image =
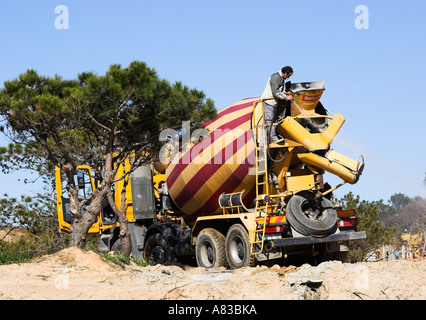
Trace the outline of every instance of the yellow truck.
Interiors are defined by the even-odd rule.
[[[319,101],[324,90],[324,81],[291,84],[289,91],[295,99],[286,106],[286,112],[275,119],[276,130],[285,140],[280,143],[269,143],[267,131],[271,127],[264,122],[263,110],[265,101],[258,98],[244,99],[220,110],[214,120],[204,123],[204,134],[197,135],[188,148],[175,149],[163,156],[163,161],[140,167],[131,174],[130,185],[126,191],[126,212],[129,222],[133,256],[149,258],[155,263],[167,264],[178,258],[195,257],[199,266],[210,268],[225,266],[235,268],[297,257],[317,263],[329,259],[342,259],[348,249],[346,244],[350,241],[366,238],[365,232],[355,230],[356,219],[352,213],[339,210],[330,201],[331,192],[346,183],[353,184],[357,182],[364,168],[364,160],[362,156],[356,161],[337,152],[331,148],[331,143],[345,121],[342,115],[329,113]],[[119,225],[106,202],[97,221],[88,232],[100,234],[99,245],[102,250],[116,250],[120,248]],[[65,183],[61,171],[56,168],[58,218],[61,232],[70,230],[69,199],[64,188]],[[98,185],[88,166],[80,166],[77,179],[82,199]],[[326,172],[342,178],[341,183],[333,187],[323,180]],[[121,181],[115,185],[115,200],[118,206],[121,200]],[[127,164],[120,170],[127,170]]]

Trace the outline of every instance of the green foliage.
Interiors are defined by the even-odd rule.
[[[23,263],[37,256],[54,253],[59,250],[66,248],[68,245],[68,241],[66,235],[57,239],[51,239],[46,229],[46,232],[38,235],[29,234],[25,235],[22,235],[18,241],[11,242],[7,242],[0,240],[0,264]]]
[[[119,265],[120,266],[124,268],[126,264],[127,265],[130,265],[131,259],[131,258],[121,254],[118,252],[108,252],[96,250],[94,251],[96,252],[107,260]],[[152,264],[149,261],[142,258],[143,259],[135,259],[133,262],[137,265],[143,267],[144,267]]]
[[[378,218],[379,214],[380,202],[376,201],[371,202],[363,200],[361,201],[359,196],[355,196],[350,192],[341,199],[337,200],[337,203],[342,206],[343,209],[350,209],[355,210],[356,216],[358,219],[358,224],[357,229],[360,231],[365,231],[368,238],[352,243],[350,248],[349,259],[356,260],[364,259],[368,253],[377,249],[382,245],[391,243],[396,234],[395,229],[393,228],[384,228]]]
[[[0,264],[20,263],[28,260],[32,258],[35,254],[36,248],[33,243],[30,242],[25,236],[21,236],[18,242],[8,242],[0,241]]]
[[[413,200],[413,199],[401,193],[398,193],[391,196],[389,202],[391,205],[393,207],[398,210],[406,206],[412,202]]]
[[[0,242],[0,264],[23,262],[36,256],[54,252],[68,246],[68,236],[59,234],[55,203],[49,194],[39,194],[35,197],[21,196],[20,199],[10,197],[5,194],[0,200],[0,228],[8,232],[10,231],[19,230],[24,233],[18,241],[10,242],[4,241],[4,235]]]
[[[19,228],[23,228],[33,234],[37,234],[43,231],[51,229],[52,226],[57,225],[57,222],[55,214],[56,210],[55,203],[40,194],[38,196],[32,197],[22,195],[20,199],[8,197],[5,193],[4,198],[0,198],[0,226],[18,226]]]
[[[141,259],[136,259],[133,261],[137,266],[144,267],[148,266],[153,265],[152,261],[144,259],[145,258],[139,258]]]
[[[398,211],[412,203],[415,199],[407,196],[401,193],[397,193],[393,195],[392,195],[388,201],[387,205],[381,199],[378,203],[380,212],[379,217],[381,220],[387,216],[395,215]]]
[[[117,252],[110,252],[98,251],[96,252],[107,260],[119,265],[120,266],[124,268],[125,265],[129,265],[130,263],[130,258],[121,254]]]
[[[380,200],[380,210],[379,219],[385,227],[392,226],[396,228],[398,235],[408,232],[409,233],[423,233],[426,228],[426,199],[419,197],[410,198],[401,193],[397,193],[390,197],[388,204],[384,204],[382,200]]]

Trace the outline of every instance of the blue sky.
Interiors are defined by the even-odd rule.
[[[220,109],[243,98],[260,96],[270,74],[287,65],[291,65],[295,71],[291,82],[326,80],[326,89],[321,100],[329,111],[342,114],[346,120],[332,147],[337,151],[355,159],[361,154],[365,157],[366,167],[360,181],[355,185],[346,185],[334,192],[338,198],[351,191],[368,201],[387,199],[395,193],[426,197],[426,187],[422,184],[426,169],[426,101],[424,95],[426,88],[426,1],[312,1],[256,0],[114,1],[0,1],[0,85],[31,68],[44,75],[60,74],[67,79],[75,78],[78,73],[90,70],[102,75],[112,63],[118,63],[125,67],[132,61],[141,59],[157,70],[159,76],[172,82],[178,81],[204,91]],[[40,185],[25,185],[22,181],[29,173],[1,176],[0,192],[17,196],[22,193],[31,194],[40,189]],[[66,5],[69,16],[69,29],[55,29],[55,8],[59,5]],[[368,29],[356,29],[354,20],[360,15],[354,12],[358,4],[368,7]],[[332,185],[341,182],[329,174],[325,176]],[[5,138],[0,137],[0,145],[7,145]]]

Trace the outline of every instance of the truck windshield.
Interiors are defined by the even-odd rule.
[[[89,170],[87,169],[79,169],[79,170],[75,176],[74,174],[74,182],[76,186],[78,186],[79,193],[78,194],[79,199],[84,199],[88,197],[93,191],[93,189],[90,175],[89,174]],[[69,199],[69,195],[67,190],[66,187],[68,183],[68,180],[66,175],[62,172],[61,173],[61,178],[62,196],[65,198]]]
[[[83,199],[89,196],[93,191],[91,180],[91,178],[87,169],[80,169],[80,171],[78,171],[76,176],[77,180],[77,184],[79,189],[79,198],[83,198]]]

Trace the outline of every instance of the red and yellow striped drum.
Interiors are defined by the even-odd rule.
[[[218,198],[223,193],[243,192],[243,202],[246,207],[253,207],[253,200],[255,196],[255,176],[252,170],[255,163],[255,147],[251,127],[251,120],[253,109],[253,104],[259,98],[251,98],[242,100],[220,110],[215,120],[204,123],[204,127],[209,131],[202,141],[192,145],[186,152],[180,152],[172,156],[166,170],[166,182],[171,199],[174,203],[187,218],[195,218],[202,216],[221,213]]]

